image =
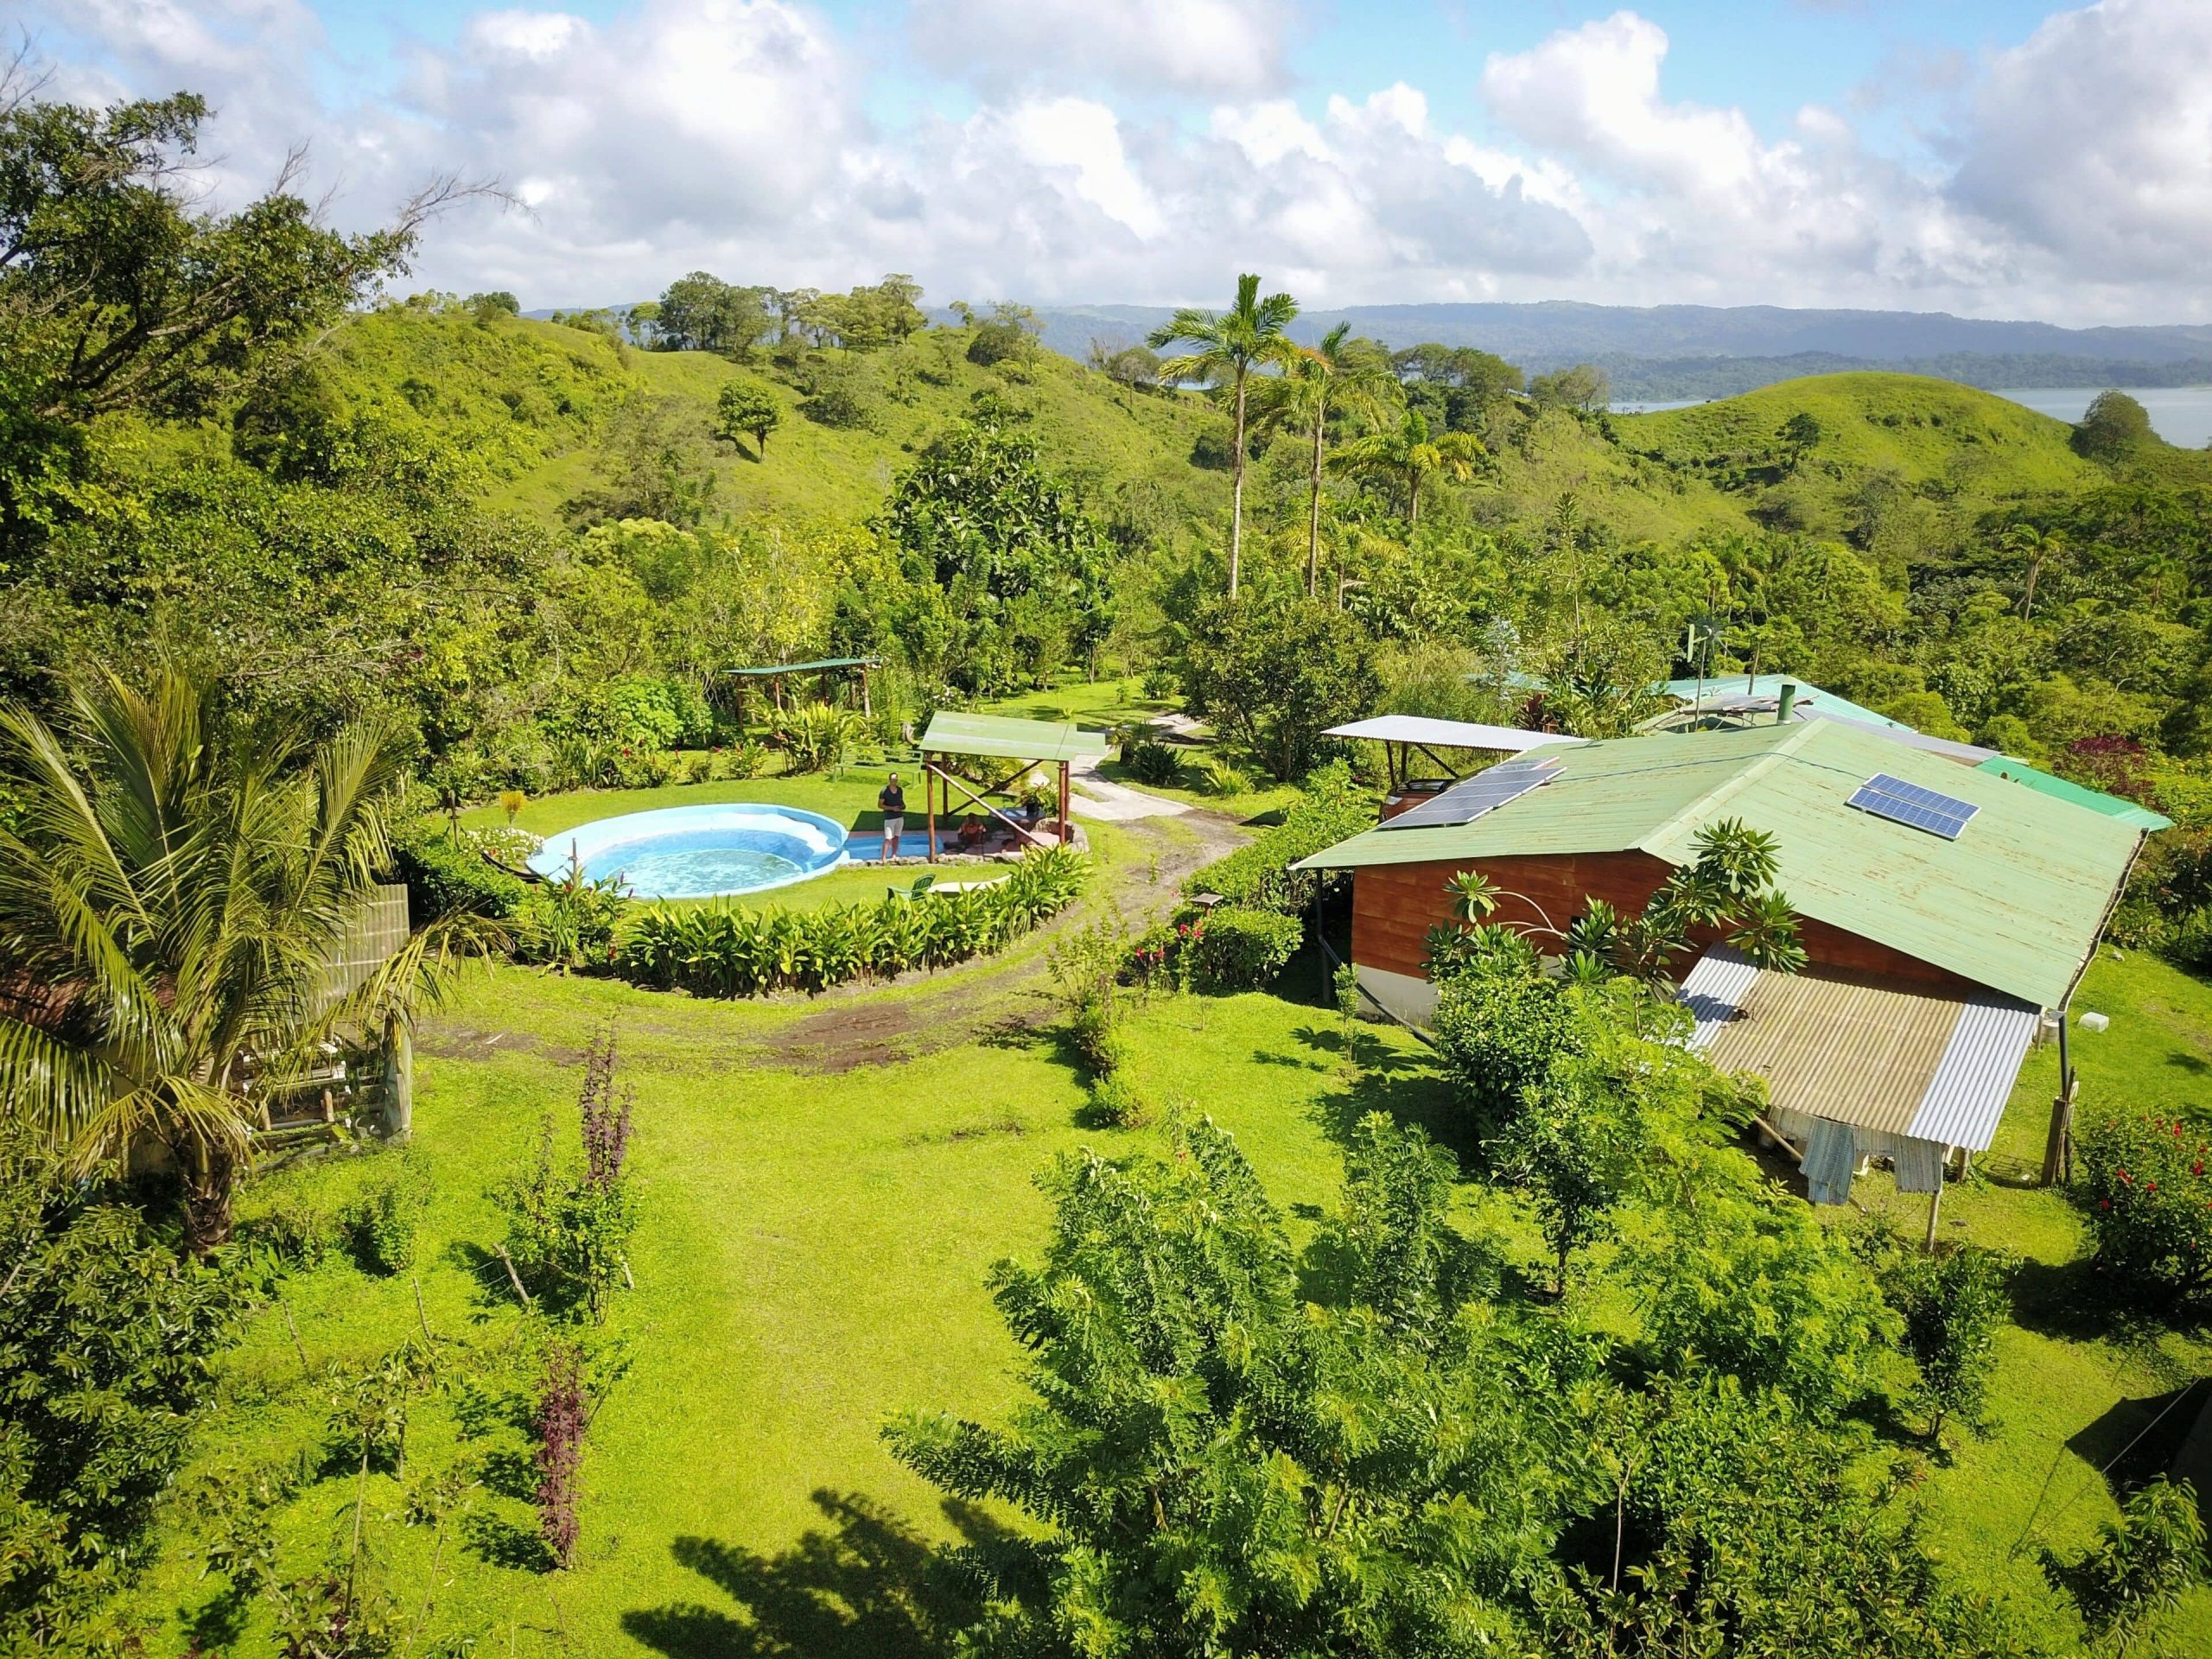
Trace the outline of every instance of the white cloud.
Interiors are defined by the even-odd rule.
[[[943,73],[999,92],[1011,87],[1114,86],[1211,95],[1249,96],[1276,91],[1286,82],[1285,50],[1298,20],[1289,0],[913,0],[909,27],[920,57]]]
[[[1008,114],[1007,124],[1023,161],[1048,172],[1065,169],[1072,174],[1074,193],[1141,238],[1156,238],[1165,227],[1161,215],[1149,192],[1128,165],[1115,112],[1103,105],[1072,97],[1021,104]]]
[[[2205,315],[2211,301],[2197,276],[2212,259],[2212,0],[2116,0],[2056,16],[2017,48],[1991,55],[1953,104],[1953,127],[1910,168],[1870,148],[1847,104],[1808,104],[1770,132],[1738,109],[1669,98],[1667,34],[1631,10],[1561,29],[1524,52],[1491,54],[1478,72],[1488,127],[1446,123],[1413,81],[1343,92],[1291,86],[1281,52],[1298,1],[913,0],[917,38],[969,88],[889,129],[869,113],[870,41],[847,37],[798,0],[646,0],[600,22],[550,7],[505,5],[466,18],[449,48],[409,48],[395,88],[357,107],[325,105],[327,43],[305,0],[49,0],[64,95],[92,99],[203,89],[220,111],[207,142],[212,188],[235,195],[265,181],[293,142],[313,139],[317,187],[340,186],[333,213],[366,225],[435,171],[503,175],[529,213],[467,209],[435,230],[414,281],[452,288],[509,287],[537,304],[642,298],[693,267],[744,280],[839,287],[893,269],[914,271],[937,297],[1173,302],[1218,295],[1236,269],[1261,270],[1311,304],[1489,297],[1890,306],[2127,321]]]
[[[1630,299],[1640,284],[1670,300],[1763,298],[1783,304],[1870,303],[1926,307],[1983,293],[2008,270],[2003,250],[1986,227],[1953,209],[1932,185],[1865,150],[1847,119],[1827,105],[1803,106],[1789,136],[1766,140],[1741,110],[1667,100],[1661,79],[1670,42],[1662,28],[1630,11],[1553,35],[1527,53],[1491,55],[1483,70],[1482,92],[1499,121],[1555,165],[1543,180],[1591,230],[1601,279]]]
[[[2201,284],[2212,259],[2212,6],[2204,0],[2104,0],[2104,3],[2052,16],[2024,43],[1994,59],[1973,99],[1954,195],[1962,205],[2012,229],[2032,246],[2089,281],[2159,279]]]

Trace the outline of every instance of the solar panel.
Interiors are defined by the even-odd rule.
[[[1560,762],[1554,757],[1510,761],[1491,767],[1455,785],[1434,798],[1386,821],[1382,829],[1454,826],[1468,823],[1549,780]]]
[[[1954,841],[1980,809],[1977,805],[1906,781],[1885,773],[1876,773],[1849,797],[1848,804],[1882,817],[1931,833]]]

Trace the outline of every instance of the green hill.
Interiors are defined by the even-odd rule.
[[[352,318],[330,339],[321,363],[331,391],[350,410],[372,405],[429,423],[442,443],[484,460],[489,499],[556,521],[565,503],[606,484],[637,457],[669,454],[713,480],[709,512],[856,520],[873,513],[906,459],[988,394],[1020,412],[1060,471],[1102,503],[1139,480],[1161,489],[1184,512],[1226,509],[1226,474],[1192,465],[1192,447],[1220,421],[1200,400],[1130,391],[1058,356],[1039,351],[1021,363],[988,367],[968,361],[969,331],[931,328],[899,346],[862,353],[826,349],[739,365],[711,353],[643,351],[562,324],[511,319],[483,324],[463,314],[395,308]],[[785,410],[763,453],[715,440],[711,427],[716,396],[734,379],[766,386]],[[838,390],[837,423],[809,416],[810,393]]]
[[[1706,477],[1724,489],[1768,488],[1795,477],[1833,493],[1873,474],[1888,473],[1916,489],[1967,494],[1990,501],[2081,489],[2099,480],[2101,470],[2072,452],[2067,424],[1992,394],[1948,381],[1878,372],[1853,372],[1789,380],[1730,398],[1672,410],[1613,418],[1622,446],[1673,470]],[[1801,414],[1818,423],[1818,435],[1801,448],[1783,434],[1786,424]]]

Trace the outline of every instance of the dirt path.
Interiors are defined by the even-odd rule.
[[[766,1038],[762,1045],[767,1062],[804,1071],[836,1073],[917,1058],[990,1033],[1035,1029],[1054,1015],[1047,963],[1043,951],[1033,949],[1000,972],[967,970],[955,984],[893,1000],[881,1000],[882,985],[854,987],[822,995],[817,1009]],[[1116,826],[1137,845],[1136,857],[1115,869],[1112,893],[1133,926],[1141,929],[1173,911],[1185,878],[1249,841],[1250,833],[1226,815],[1195,809],[1169,817],[1130,819]],[[1043,938],[1074,923],[1095,907],[1086,903],[1043,930]]]

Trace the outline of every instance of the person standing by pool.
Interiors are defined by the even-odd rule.
[[[904,797],[898,774],[893,772],[879,795],[878,804],[883,815],[881,861],[888,862],[893,855],[903,831]]]

